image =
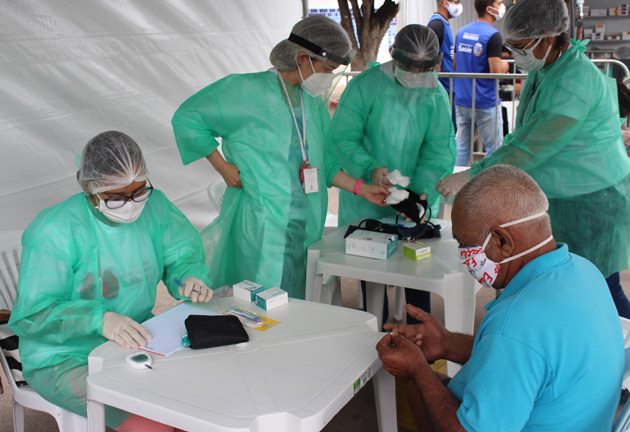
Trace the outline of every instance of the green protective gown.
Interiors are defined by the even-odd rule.
[[[222,138],[222,150],[227,161],[238,167],[243,188],[228,188],[224,197],[220,214],[202,233],[207,263],[216,286],[235,283],[248,278],[267,287],[279,286],[295,298],[305,298],[305,268],[307,247],[322,236],[327,209],[327,188],[341,168],[331,155],[325,140],[330,119],[323,101],[302,92],[306,119],[308,157],[311,166],[318,169],[319,192],[305,195],[299,181],[299,166],[301,162],[295,125],[290,108],[276,72],[271,70],[259,73],[230,75],[208,86],[185,101],[174,114],[172,121],[176,141],[184,164],[206,157],[218,147],[217,136]],[[299,103],[294,109],[301,129]],[[293,96],[300,88],[288,86]]]
[[[619,114],[615,82],[599,71],[583,53],[586,47],[574,41],[569,49],[553,64],[529,75],[523,90],[514,132],[506,137],[502,147],[489,157],[473,165],[470,171],[473,175],[494,164],[511,164],[524,170],[538,182],[550,201],[549,211],[556,240],[567,243],[572,251],[592,261],[606,277],[627,267],[630,255],[630,161],[626,155],[618,122]]]
[[[130,317],[140,323],[151,317],[159,281],[164,281],[171,295],[179,299],[178,282],[192,275],[209,284],[207,267],[203,263],[203,253],[200,235],[183,214],[159,191],[155,190],[147,202],[140,217],[132,224],[112,224],[95,209],[83,193],[77,194],[58,204],[41,212],[24,232],[17,300],[8,326],[20,337],[20,353],[25,378],[31,387],[51,402],[80,415],[86,416],[86,395],[87,357],[92,350],[108,340],[102,336],[102,319],[105,312],[109,311]],[[119,412],[110,410],[107,414],[107,425],[115,428],[125,417]]]
[[[427,193],[429,204],[435,203],[438,196],[435,187],[440,179],[453,172],[456,153],[456,148],[448,96],[435,77],[435,87],[410,89],[398,84],[393,77],[393,64],[390,62],[367,70],[350,81],[341,98],[331,126],[331,139],[342,166],[349,175],[371,182],[371,171],[384,166],[390,170],[399,169],[403,175],[410,177],[410,188],[418,194]],[[348,192],[340,191],[339,214],[339,226],[357,222],[365,218],[378,218],[397,214],[393,208],[376,206]]]

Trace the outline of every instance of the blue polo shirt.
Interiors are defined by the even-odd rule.
[[[465,26],[458,31],[455,43],[455,55],[457,72],[470,73],[490,73],[488,59],[492,57],[501,57],[502,42],[500,33],[494,26],[484,22],[476,21]],[[496,90],[496,79],[476,79],[476,90],[475,107],[482,109],[492,108],[498,105]],[[466,79],[455,79],[455,105],[472,108],[472,79]]]
[[[443,22],[443,35],[439,51],[442,56],[441,67],[441,72],[453,72],[454,70],[453,64],[454,50],[454,40],[451,28],[449,22],[441,15],[437,13],[434,13],[429,20],[428,26],[431,27],[431,23],[436,20]],[[450,91],[450,80],[447,78],[441,78],[440,81],[448,94]]]
[[[447,386],[461,402],[457,415],[460,422],[467,431],[604,431],[610,429],[619,398],[624,367],[624,345],[620,321],[604,278],[594,265],[585,259],[569,253],[566,245],[561,245],[558,249],[536,258],[521,269],[497,299],[486,306],[487,312],[475,338],[471,358]]]

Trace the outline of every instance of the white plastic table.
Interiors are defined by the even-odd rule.
[[[93,350],[89,357],[88,396],[88,432],[104,431],[104,405],[111,406],[189,431],[236,431],[281,432],[320,431],[369,379],[373,378],[380,432],[397,431],[394,378],[382,368],[374,347],[383,335],[378,332],[375,317],[360,311],[291,299],[289,304],[263,314],[281,322],[277,326],[263,332],[247,329],[250,341],[246,347],[229,346],[199,350],[184,349],[166,357],[154,356],[153,370],[135,370],[125,364],[124,357],[129,351],[110,341]],[[245,305],[259,311],[254,305],[232,297],[214,300],[222,307],[233,304]]]
[[[430,258],[417,261],[404,257],[401,250],[403,242],[399,242],[399,250],[386,260],[367,258],[345,254],[345,240],[343,236],[347,227],[337,229],[309,247],[307,259],[306,300],[330,304],[339,302],[337,283],[321,283],[333,276],[347,277],[374,283],[367,283],[367,310],[378,318],[378,326],[381,327],[384,296],[383,284],[397,286],[431,292],[441,296],[444,300],[445,325],[450,331],[472,334],[474,329],[475,305],[475,296],[480,287],[467,273],[457,256],[457,243],[452,237],[449,221],[439,221],[443,228],[441,238],[421,240],[431,246],[432,254]],[[459,365],[448,362],[449,376],[459,369]]]

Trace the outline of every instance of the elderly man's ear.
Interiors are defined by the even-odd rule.
[[[493,255],[498,253],[500,257],[491,257],[495,262],[499,262],[514,255],[515,246],[516,240],[510,231],[505,228],[496,226],[490,230],[491,238],[488,244],[492,244],[492,247],[486,247],[486,251],[490,250]],[[498,258],[500,259],[493,259]]]

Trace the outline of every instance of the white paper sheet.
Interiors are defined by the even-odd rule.
[[[182,303],[157,316],[155,316],[141,324],[151,333],[152,338],[142,349],[151,353],[160,355],[167,356],[182,348],[181,341],[186,332],[184,321],[190,315],[219,315],[221,314],[214,302],[202,306],[186,303]]]

